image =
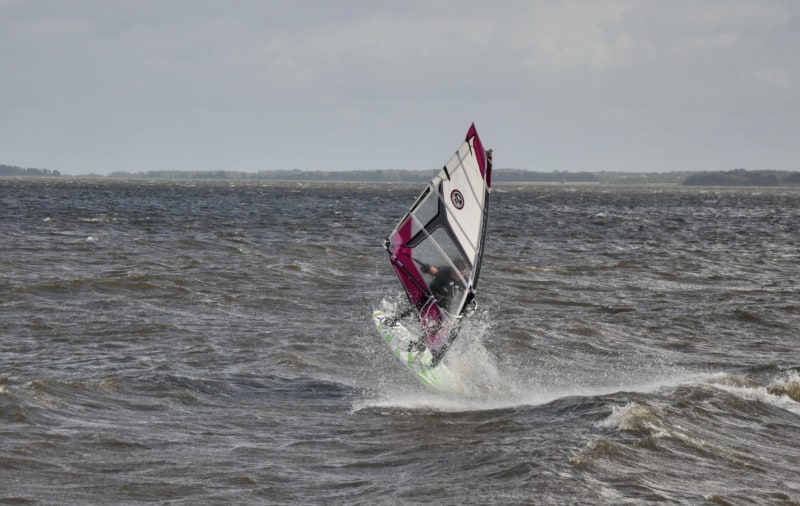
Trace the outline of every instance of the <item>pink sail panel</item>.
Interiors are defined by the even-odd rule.
[[[427,299],[427,286],[423,277],[412,259],[413,249],[404,245],[410,241],[411,237],[412,219],[410,214],[405,221],[396,230],[389,238],[390,244],[391,262],[403,286],[407,293],[412,304],[416,307],[420,307]]]
[[[465,140],[468,142],[472,139],[472,143],[481,173],[485,180],[487,188],[491,188],[491,175],[492,169],[491,156],[490,152],[487,160],[487,153],[483,146],[474,124],[474,122],[470,127]]]

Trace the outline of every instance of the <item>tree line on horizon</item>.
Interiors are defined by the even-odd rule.
[[[787,186],[800,185],[800,172],[777,171],[771,170],[759,170],[751,171],[741,168],[728,171],[708,172],[697,173],[689,176],[684,180],[683,185],[688,186]]]
[[[56,170],[33,168],[23,168],[15,166],[5,165],[0,165],[0,176],[9,176],[32,177],[60,177],[61,173]]]
[[[246,172],[223,170],[206,170],[202,171],[182,170],[153,170],[138,172],[115,171],[107,175],[90,174],[85,176],[64,176],[67,177],[90,177],[108,179],[165,179],[188,180],[239,180],[349,182],[428,182],[439,170],[421,170],[387,169],[339,171],[305,171],[298,169]],[[554,171],[549,173],[528,171],[520,169],[498,169],[494,171],[494,181],[505,182],[599,182],[594,174],[587,172],[578,172]],[[12,166],[0,165],[0,176],[62,176],[58,172],[45,169],[24,169]]]
[[[800,172],[792,171],[735,169],[728,171],[697,171],[653,173],[601,172],[574,172],[564,171],[540,172],[517,169],[504,168],[494,170],[494,182],[503,183],[587,183],[630,184],[679,184],[685,186],[789,186],[800,185]],[[106,175],[91,174],[80,176],[63,175],[55,170],[0,165],[0,176],[33,177],[85,177],[113,179],[202,180],[231,180],[332,182],[368,182],[423,183],[429,181],[439,170],[378,169],[372,170],[328,171],[279,170],[252,172],[221,170],[194,171],[190,170],[154,170],[139,172],[116,171]]]
[[[302,181],[317,182],[407,182],[412,183],[429,181],[439,170],[421,170],[387,169],[341,171],[304,171],[295,169],[287,170],[263,171],[252,173],[229,171],[150,171],[139,173],[116,172],[109,174],[109,178],[158,179],[209,179],[232,180]],[[495,181],[504,182],[598,182],[597,177],[587,172],[576,173],[555,171],[551,173],[535,172],[512,169],[500,169],[493,172]]]

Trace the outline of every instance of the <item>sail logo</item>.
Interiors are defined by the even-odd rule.
[[[465,201],[463,194],[457,189],[455,189],[451,192],[450,197],[451,201],[456,209],[463,209]]]

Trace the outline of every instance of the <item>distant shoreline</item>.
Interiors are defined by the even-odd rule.
[[[80,175],[65,175],[53,170],[0,165],[0,177],[18,177],[74,179],[129,180],[223,181],[245,181],[331,183],[423,183],[430,180],[439,170],[400,170],[320,171],[284,170],[257,172],[253,173],[221,170],[195,171],[168,170],[137,172],[113,172],[107,175],[90,174]],[[650,173],[618,172],[573,172],[563,171],[539,172],[516,169],[496,169],[493,174],[493,182],[500,184],[590,184],[712,186],[748,186],[785,187],[800,186],[800,171],[787,171],[734,169],[729,171],[685,171]]]

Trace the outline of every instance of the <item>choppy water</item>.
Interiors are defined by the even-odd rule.
[[[371,308],[403,299],[380,242],[421,190],[418,186],[138,182],[0,179],[0,503],[23,504],[418,504],[612,504],[648,502],[794,504],[800,501],[800,293],[800,190],[498,186],[493,193],[478,311],[444,360],[466,380],[465,391],[444,396],[426,391],[394,360],[371,326]]]

